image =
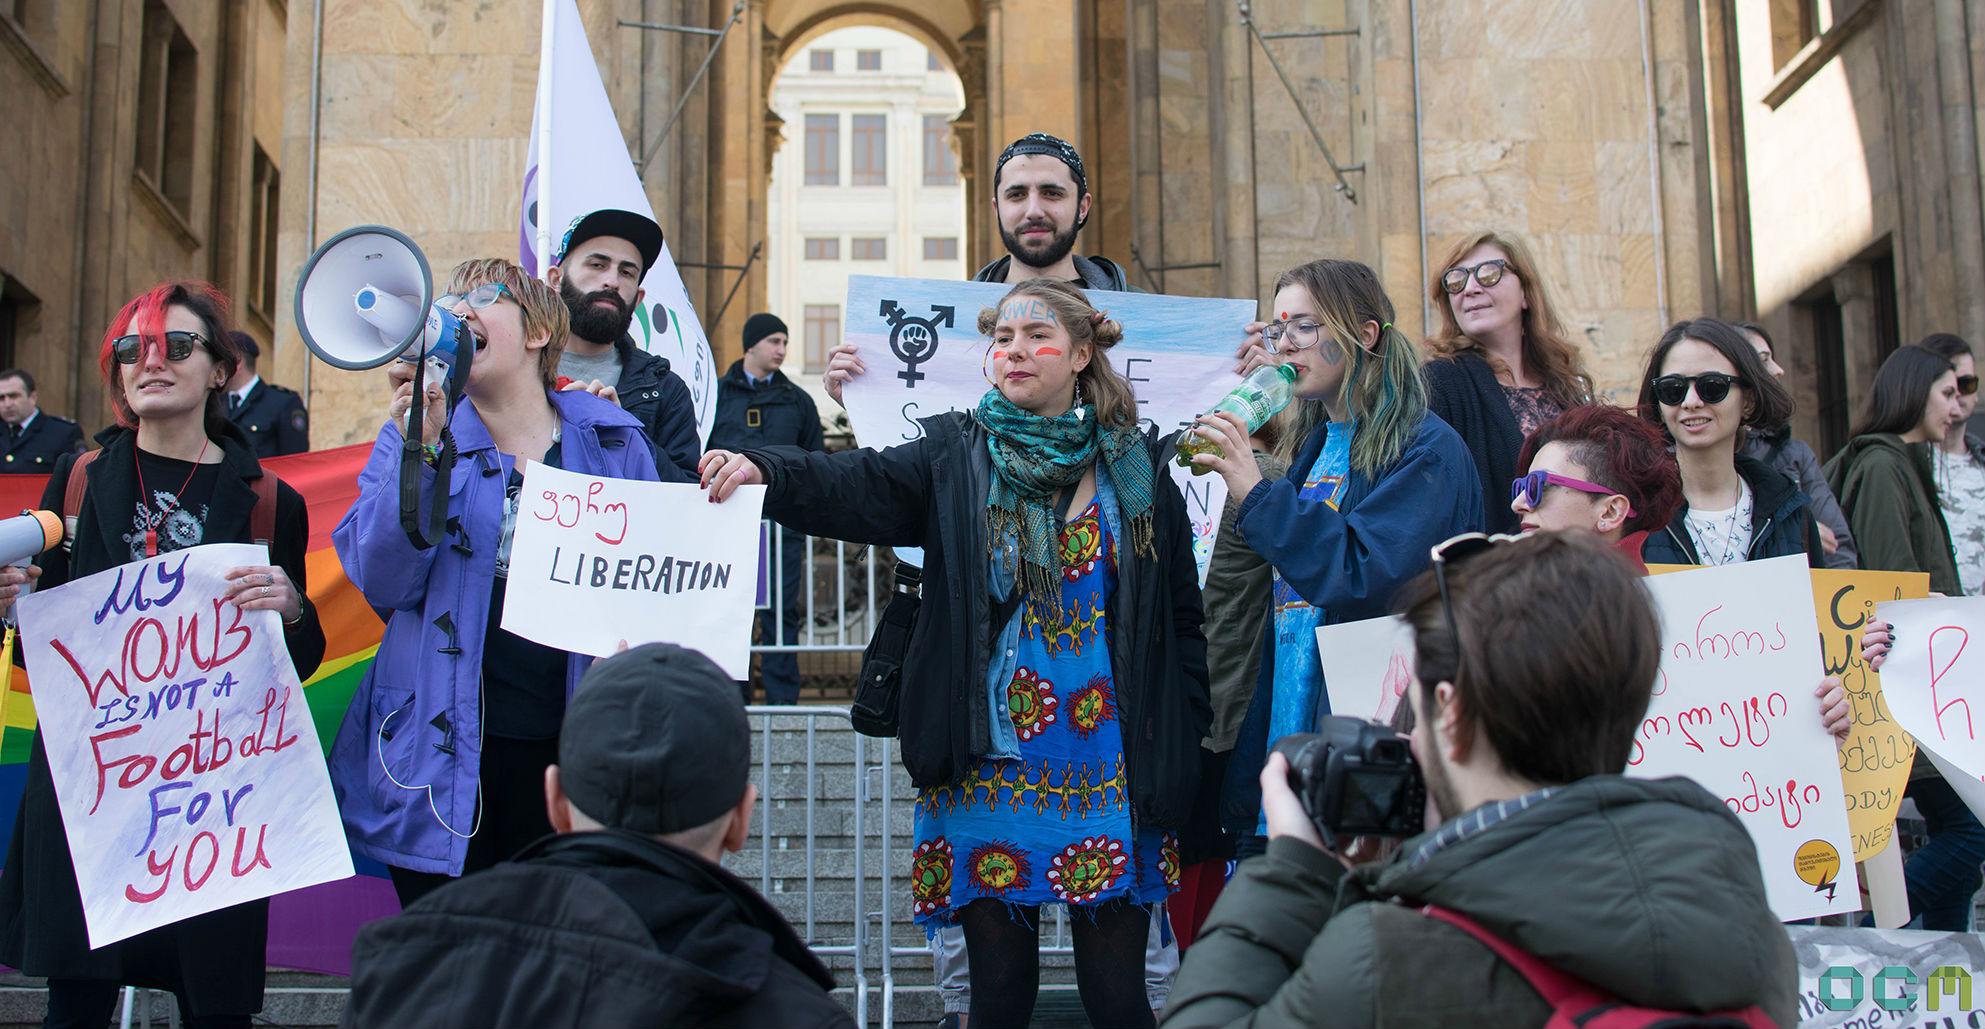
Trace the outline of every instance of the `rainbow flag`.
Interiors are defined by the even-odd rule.
[[[317,671],[304,684],[308,706],[323,746],[328,750],[355,691],[377,653],[384,624],[345,576],[330,534],[358,495],[357,479],[373,447],[368,443],[265,460],[262,465],[304,496],[311,530],[306,560],[309,589],[327,638],[326,656]],[[362,876],[272,898],[269,964],[348,975],[351,938],[365,922],[397,912],[398,905],[381,865],[360,861]],[[0,696],[0,845],[11,835],[37,721],[28,674],[15,667],[7,688]],[[40,507],[47,476],[0,475],[0,513]]]

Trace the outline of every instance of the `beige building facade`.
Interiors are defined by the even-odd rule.
[[[1353,257],[1377,267],[1409,332],[1421,330],[1434,302],[1426,286],[1453,241],[1491,227],[1528,238],[1606,396],[1631,397],[1645,351],[1669,321],[1702,313],[1758,319],[1774,333],[1800,403],[1797,429],[1823,451],[1840,436],[1887,349],[1942,328],[1985,343],[1980,167],[1985,160],[1985,0],[1379,0],[578,0],[631,154],[644,155],[647,189],[706,322],[745,270],[736,298],[707,332],[727,365],[746,314],[793,300],[762,257],[789,228],[774,214],[777,155],[804,151],[804,127],[779,102],[774,80],[830,32],[892,28],[929,50],[959,81],[951,137],[965,209],[959,260],[968,269],[999,251],[989,188],[993,161],[1008,140],[1037,129],[1069,137],[1087,156],[1096,206],[1078,249],[1122,262],[1140,287],[1184,294],[1267,297],[1278,272],[1316,256]],[[540,11],[530,0],[238,0],[0,0],[0,84],[34,98],[27,148],[0,155],[7,176],[0,298],[32,296],[33,313],[12,319],[14,354],[59,365],[145,277],[195,273],[248,289],[236,233],[206,227],[241,213],[244,123],[280,175],[274,380],[309,388],[319,446],[370,438],[380,418],[377,382],[306,363],[286,316],[295,272],[314,243],[351,224],[382,221],[412,233],[440,268],[469,255],[510,254],[535,82]],[[137,56],[120,48],[155,7],[171,11],[201,56],[193,199],[176,228],[134,181]],[[281,64],[281,88],[220,71]],[[273,23],[287,43],[275,57],[262,40]],[[82,94],[97,97],[86,134]]]

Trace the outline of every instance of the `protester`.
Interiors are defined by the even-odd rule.
[[[1410,585],[1403,608],[1414,638],[1416,684],[1406,692],[1415,719],[1410,748],[1426,781],[1431,832],[1410,838],[1384,863],[1358,863],[1358,845],[1332,854],[1289,784],[1290,763],[1277,753],[1259,773],[1270,838],[1266,856],[1243,864],[1185,963],[1164,1021],[1166,1029],[1208,1026],[1411,1026],[1536,1027],[1552,1020],[1553,1008],[1516,969],[1471,933],[1421,909],[1435,905],[1627,1004],[1695,1013],[1761,1007],[1750,1024],[1796,1025],[1799,981],[1791,943],[1769,907],[1750,835],[1722,801],[1685,777],[1649,780],[1621,776],[1648,705],[1661,656],[1658,616],[1633,571],[1588,534],[1551,532],[1486,546],[1479,536],[1443,544],[1443,558]]]
[[[1786,423],[1792,409],[1791,397],[1766,371],[1755,349],[1730,324],[1706,317],[1676,323],[1661,336],[1646,365],[1638,401],[1640,417],[1663,430],[1674,446],[1682,483],[1683,505],[1663,531],[1649,534],[1641,553],[1648,564],[1720,565],[1804,553],[1813,567],[1824,567],[1825,556],[1808,499],[1790,477],[1738,452],[1748,429]]]
[[[1393,325],[1394,309],[1372,269],[1356,262],[1321,259],[1284,272],[1277,280],[1272,323],[1250,323],[1241,356],[1243,372],[1272,362],[1295,367],[1298,409],[1289,477],[1273,482],[1263,479],[1251,454],[1244,423],[1230,414],[1201,418],[1199,432],[1219,444],[1220,453],[1195,456],[1194,463],[1220,473],[1238,504],[1238,529],[1250,547],[1275,568],[1270,643],[1230,760],[1230,772],[1222,793],[1222,824],[1235,833],[1257,835],[1259,799],[1253,776],[1274,741],[1289,733],[1313,731],[1317,714],[1329,712],[1315,634],[1317,626],[1381,616],[1398,588],[1426,567],[1430,546],[1456,533],[1479,529],[1484,517],[1473,459],[1459,435],[1427,410],[1417,351]]]
[[[1508,505],[1519,521],[1519,531],[1576,530],[1595,532],[1643,570],[1642,549],[1649,534],[1668,525],[1682,504],[1681,483],[1676,461],[1659,431],[1629,411],[1607,404],[1586,404],[1573,407],[1528,435],[1518,455]]]
[[[1848,569],[1858,568],[1858,556],[1846,518],[1826,479],[1820,463],[1809,445],[1791,437],[1789,421],[1775,427],[1762,426],[1748,432],[1740,453],[1760,460],[1793,480],[1810,501],[1828,567]],[[1782,384],[1786,371],[1775,361],[1773,343],[1763,327],[1753,322],[1732,323],[1754,349],[1769,375]]]
[[[240,359],[227,329],[227,299],[210,285],[178,281],[157,286],[126,303],[112,319],[97,362],[117,420],[81,472],[87,484],[63,544],[41,555],[39,568],[0,568],[0,615],[8,615],[24,581],[37,578],[42,590],[155,555],[213,542],[255,543],[258,505],[274,504],[274,517],[262,520],[274,564],[232,568],[228,598],[238,609],[276,611],[299,681],[314,674],[325,651],[325,636],[306,591],[307,510],[298,492],[262,470],[247,439],[226,418],[223,395]],[[35,735],[0,885],[0,963],[49,980],[44,1027],[103,1029],[125,984],[170,991],[176,996],[183,1024],[194,1027],[245,1027],[262,1007],[269,902],[257,900],[201,914],[101,947],[90,946],[74,867],[41,733]],[[57,460],[40,507],[69,514],[68,488],[78,458]]]
[[[1440,327],[1425,344],[1431,358],[1423,368],[1429,408],[1458,432],[1474,458],[1488,532],[1512,532],[1516,525],[1500,489],[1510,478],[1524,438],[1568,408],[1591,400],[1592,386],[1581,353],[1557,315],[1536,261],[1520,238],[1491,230],[1458,242],[1429,286],[1432,307],[1439,312]]]
[[[1904,796],[1913,800],[1928,829],[1928,841],[1909,856],[1903,866],[1908,900],[1914,923],[1924,931],[1969,932],[1973,927],[1973,904],[1985,877],[1980,868],[1985,862],[1985,825],[1918,749]],[[1871,617],[1863,630],[1863,657],[1870,669],[1879,672],[1896,638],[1891,624]]]
[[[40,411],[34,378],[26,370],[16,368],[0,371],[0,422],[4,422],[5,430],[0,436],[0,473],[47,474],[62,455],[82,452],[85,447],[84,435],[76,422]]]
[[[1135,397],[1104,355],[1124,332],[1066,282],[1035,278],[1021,283],[979,317],[993,386],[975,410],[924,418],[919,440],[882,451],[811,454],[792,447],[705,454],[702,478],[718,502],[742,484],[765,483],[767,513],[790,528],[837,539],[925,548],[923,599],[904,663],[900,703],[902,758],[919,793],[911,874],[913,910],[925,928],[961,921],[970,953],[971,1029],[1026,1025],[1038,990],[1038,908],[1047,902],[1071,905],[1079,993],[1092,1023],[1113,1027],[1154,1024],[1141,974],[1152,905],[1177,883],[1177,855],[1168,831],[1184,822],[1195,791],[1208,715],[1200,601],[1183,499],[1162,468],[1169,446],[1136,430]]]
[[[995,214],[1007,254],[981,268],[973,280],[1013,284],[1035,276],[1058,279],[1091,289],[1124,290],[1129,288],[1124,269],[1108,259],[1072,253],[1076,238],[1086,223],[1093,203],[1082,158],[1072,145],[1052,135],[1036,131],[1010,143],[996,162],[993,186]]]
[[[348,708],[329,757],[332,781],[354,852],[386,864],[403,905],[457,876],[494,865],[551,830],[539,799],[544,769],[553,763],[568,696],[591,659],[535,643],[500,627],[511,546],[526,459],[582,474],[654,481],[657,473],[636,416],[584,391],[552,391],[569,315],[554,290],[505,260],[484,259],[459,264],[443,303],[462,318],[477,340],[465,395],[450,413],[439,384],[427,382],[422,441],[407,441],[401,427],[414,396],[411,382],[398,383],[368,463],[361,473],[359,496],[332,536],[346,576],[388,621],[376,656]],[[432,455],[445,422],[458,455],[447,503],[448,539],[416,548],[401,525],[398,487],[403,448],[418,445]],[[420,495],[431,496],[435,472],[423,465]]]
[[[640,284],[663,250],[663,232],[651,218],[626,210],[600,209],[574,219],[553,254],[543,277],[558,293],[567,308],[569,329],[562,341],[556,374],[569,382],[563,388],[585,389],[620,405],[641,423],[662,481],[693,482],[701,445],[694,401],[684,380],[672,373],[668,359],[638,349],[628,331],[646,293]]]
[[[709,443],[712,448],[739,451],[768,446],[797,446],[810,451],[824,451],[824,434],[813,398],[784,375],[781,369],[790,337],[786,326],[775,314],[757,313],[747,319],[742,332],[743,354],[719,381],[715,421]],[[767,644],[797,645],[806,607],[804,564],[808,557],[806,536],[781,529],[778,556],[779,588],[768,591],[774,607],[757,613],[757,637]],[[796,653],[766,652],[759,658],[766,703],[780,705],[796,704],[801,687]],[[747,704],[750,700],[750,683],[738,683]]]
[[[352,989],[343,1024],[350,1029],[387,1029],[428,1024],[534,1027],[653,1026],[854,1026],[847,1012],[827,994],[834,979],[792,928],[762,896],[720,866],[722,856],[742,849],[757,792],[750,782],[750,729],[734,688],[716,665],[702,654],[667,644],[648,644],[601,661],[587,672],[569,707],[555,763],[544,772],[543,802],[557,835],[537,842],[509,862],[443,887],[394,917],[365,927],[353,948]]]
[[[1959,336],[1937,332],[1916,344],[1950,361],[1956,374],[1959,408],[1964,421],[1953,427],[1931,449],[1931,466],[1939,503],[1948,530],[1961,591],[1968,596],[1985,594],[1985,440],[1968,431],[1969,420],[1978,406],[1979,381],[1971,346]]]
[[[1933,470],[1933,452],[1951,430],[1962,432],[1963,412],[1954,366],[1937,352],[1908,345],[1889,355],[1875,376],[1860,425],[1847,445],[1827,462],[1826,474],[1846,513],[1858,545],[1862,567],[1872,570],[1926,572],[1933,592],[1955,596],[1963,593]]]
[[[240,365],[226,385],[228,418],[243,430],[259,457],[266,458],[309,451],[308,418],[303,400],[296,392],[263,380],[257,371],[260,349],[253,337],[244,332],[236,331],[232,334],[237,350],[242,356]]]

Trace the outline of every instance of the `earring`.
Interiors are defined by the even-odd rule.
[[[990,346],[988,346],[982,358],[982,376],[989,386],[996,388],[998,383],[991,377],[989,370],[992,350]]]
[[[1074,390],[1074,399],[1073,408],[1079,422],[1083,419],[1085,413],[1083,408],[1085,398],[1081,380],[1079,376],[1075,379]]]

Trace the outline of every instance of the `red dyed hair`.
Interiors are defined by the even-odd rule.
[[[163,282],[127,302],[112,319],[100,346],[99,370],[118,424],[128,429],[135,429],[138,421],[126,398],[113,351],[113,341],[127,334],[139,334],[144,348],[165,346],[163,335],[168,308],[175,306],[184,307],[201,321],[207,349],[217,367],[224,372],[223,383],[235,373],[240,361],[239,351],[230,334],[229,301],[225,294],[211,284],[194,281]],[[220,389],[209,391],[205,421],[209,437],[219,437],[227,422]]]
[[[1629,411],[1606,404],[1596,403],[1572,407],[1531,434],[1524,442],[1517,461],[1517,475],[1527,474],[1538,450],[1552,442],[1563,444],[1596,484],[1612,489],[1628,498],[1636,513],[1623,527],[1625,533],[1666,527],[1680,509],[1683,499],[1678,465],[1659,429]]]

